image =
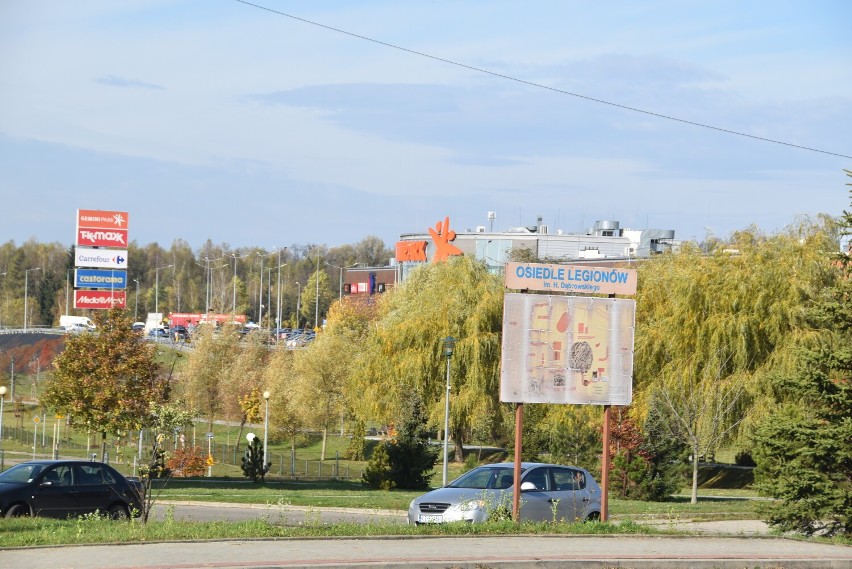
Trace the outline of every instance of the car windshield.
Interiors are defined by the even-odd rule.
[[[0,473],[0,482],[9,483],[25,484],[29,482],[39,474],[43,468],[43,465],[39,464],[19,464],[9,469],[4,472]]]
[[[513,482],[514,469],[513,465],[508,467],[482,467],[471,470],[449,484],[448,487],[459,488],[482,489],[506,489],[512,486]]]

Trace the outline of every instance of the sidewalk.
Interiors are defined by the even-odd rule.
[[[607,536],[497,536],[493,537],[435,537],[253,540],[83,546],[4,550],[0,551],[0,566],[12,568],[124,569],[269,568],[404,568],[501,569],[614,567],[639,569],[662,568],[736,569],[761,567],[775,569],[823,568],[852,569],[852,547],[772,538]]]

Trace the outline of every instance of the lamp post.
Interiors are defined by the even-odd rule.
[[[3,418],[3,407],[7,390],[6,386],[0,386],[0,461],[2,461],[2,438],[3,432],[2,428]]]
[[[450,383],[450,373],[451,367],[450,363],[453,353],[456,340],[452,336],[448,336],[443,340],[444,344],[444,355],[447,359],[446,378],[445,412],[444,429],[443,454],[442,486],[447,486],[448,470],[448,440],[449,418],[450,404],[449,404],[451,384]]]
[[[296,282],[298,288],[297,293],[297,302],[296,319],[297,317],[296,324],[296,328],[300,328],[299,322],[300,318],[300,308],[301,290],[301,286],[299,282]]]
[[[175,267],[171,264],[163,267],[155,268],[155,313],[159,314],[158,305],[159,281],[159,270]]]
[[[232,316],[236,314],[236,292],[237,270],[237,259],[242,257],[240,257],[234,253],[230,254],[234,260],[233,286]]]
[[[37,268],[25,269],[25,291],[24,314],[24,331],[28,330],[28,272],[40,270],[42,269],[38,266]]]
[[[7,273],[6,272],[2,272],[1,274],[0,272],[0,276],[5,277],[6,277]],[[0,324],[2,324],[2,313],[0,313]],[[67,305],[67,291],[66,293],[66,307]],[[67,315],[67,312],[66,313]]]
[[[76,269],[66,269],[66,297],[65,316],[69,315],[69,310],[70,298],[69,300],[70,292],[70,283],[69,285],[70,277],[70,273]]]
[[[325,263],[334,268],[339,268],[339,300],[342,300],[342,283],[343,271],[359,266],[362,263],[355,263],[351,265],[342,267],[334,265],[330,263]]]
[[[278,263],[277,280],[277,284],[276,321],[276,327],[279,328],[281,327],[281,268],[287,265],[286,263],[282,264],[281,261],[281,251],[279,248],[278,253]],[[286,250],[286,247],[283,249]]]
[[[137,279],[133,279],[136,284],[135,300],[134,321],[138,321],[138,308],[139,286],[139,280]]]
[[[271,395],[270,391],[263,391],[263,397],[265,401],[265,411],[264,434],[264,444],[263,465],[265,469],[267,462],[267,458],[268,450],[267,452],[268,436],[269,412],[269,399]]]
[[[320,262],[319,250],[317,253],[317,257],[316,280],[316,285],[315,308],[315,329],[319,330],[318,321],[318,315],[319,293],[319,260]]]

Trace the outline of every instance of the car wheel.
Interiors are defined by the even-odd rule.
[[[25,504],[13,504],[7,511],[5,515],[6,518],[25,517],[30,517],[30,511],[29,507]]]
[[[129,520],[129,513],[127,509],[124,505],[120,504],[114,504],[108,509],[107,514],[108,517],[113,520]]]
[[[584,520],[584,522],[595,522],[600,521],[600,513],[598,512],[591,512]]]

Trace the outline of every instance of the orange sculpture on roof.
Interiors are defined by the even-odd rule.
[[[448,256],[463,255],[462,251],[450,243],[456,239],[456,233],[450,229],[450,223],[448,215],[443,222],[437,222],[435,228],[429,228],[429,233],[436,248],[433,260],[435,262],[447,260]]]

